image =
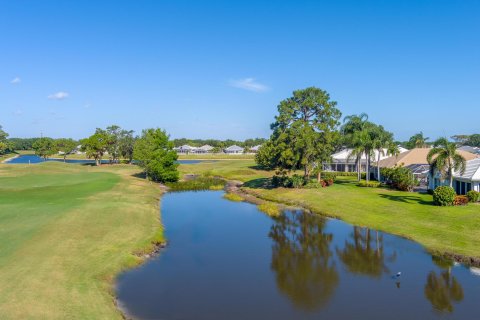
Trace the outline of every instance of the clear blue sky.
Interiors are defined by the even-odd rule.
[[[480,131],[480,1],[413,0],[409,1],[178,1],[0,1],[0,123],[12,137],[44,136],[81,138],[92,133],[95,128],[115,124],[138,131],[148,127],[164,127],[172,137],[239,139],[268,136],[278,102],[289,96],[294,89],[317,86],[328,91],[344,115],[366,112],[373,121],[382,124],[402,140],[421,130],[430,137]]]

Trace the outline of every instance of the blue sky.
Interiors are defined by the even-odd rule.
[[[459,133],[469,134],[480,131],[480,1],[417,0],[413,1],[154,1],[0,1],[0,123],[12,137],[40,136],[83,138],[92,133],[95,128],[115,124],[138,132],[147,127],[164,127],[172,137],[239,139],[268,136],[278,102],[290,96],[293,90],[313,85],[327,90],[344,115],[366,112],[372,121],[382,124],[402,140],[421,130],[432,138]]]

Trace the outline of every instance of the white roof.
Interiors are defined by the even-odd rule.
[[[249,150],[258,151],[261,146],[262,145],[257,145],[251,148],[249,148],[251,149]]]
[[[461,150],[476,154],[480,154],[480,148],[478,147],[466,146],[462,146],[457,149],[460,150]]]
[[[178,150],[194,150],[198,148],[187,145],[183,145],[181,146],[173,149]]]
[[[233,145],[228,147],[224,150],[233,151],[237,151],[244,150],[243,148],[236,145]]]
[[[209,145],[204,145],[200,147],[197,149],[206,150],[204,151],[209,151],[215,148]]]
[[[350,161],[354,161],[356,157],[352,156],[351,157],[352,149],[346,148],[332,155],[333,160],[341,162],[345,161],[346,162],[350,155]],[[391,156],[387,153],[387,149],[383,149],[383,155],[381,152],[380,157],[380,161]],[[374,150],[374,156],[371,160],[375,162],[378,158],[378,150]],[[404,148],[400,147],[399,148],[400,153],[404,152],[409,150]],[[366,161],[366,156],[364,153],[361,158],[361,159]]]
[[[475,158],[475,159],[467,161],[466,162],[466,168],[465,173],[461,176],[458,172],[454,172],[453,176],[457,178],[468,179],[466,180],[475,181],[480,181],[480,158]]]

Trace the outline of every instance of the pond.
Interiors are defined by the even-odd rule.
[[[417,243],[392,235],[365,228],[353,226],[338,220],[328,219],[302,211],[286,211],[279,217],[268,217],[251,204],[231,202],[222,198],[223,191],[167,193],[161,200],[162,216],[168,246],[158,255],[137,268],[123,273],[117,280],[117,297],[120,308],[131,317],[141,319],[380,319],[456,319],[477,318],[480,311],[480,270],[460,265],[444,259],[432,257]]]
[[[6,161],[5,163],[10,164],[33,164],[45,162],[44,159],[36,155],[30,154],[22,155]],[[67,163],[82,164],[92,164],[96,162],[94,160],[84,159],[69,159],[67,158],[65,162]],[[195,164],[205,162],[204,160],[178,160],[177,162],[181,164]],[[45,161],[51,161],[64,162],[64,159],[52,159],[50,158]],[[105,164],[109,163],[109,160],[104,159],[101,163]],[[207,160],[207,162],[210,161],[211,160]]]

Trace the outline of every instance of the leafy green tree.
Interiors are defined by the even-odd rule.
[[[336,107],[337,103],[330,100],[330,95],[325,91],[314,87],[310,87],[305,89],[293,91],[293,96],[280,102],[278,109],[279,114],[275,117],[275,121],[271,126],[273,132],[270,138],[270,142],[272,150],[269,167],[287,171],[299,169],[303,169],[305,177],[309,177],[312,169],[320,166],[324,162],[329,160],[339,136],[337,129],[341,113]]]
[[[472,134],[474,135],[470,135],[464,144],[467,145],[475,147],[480,147],[480,134]]]
[[[133,157],[144,170],[148,178],[154,181],[165,182],[174,182],[179,180],[179,173],[177,169],[178,165],[176,161],[178,157],[177,154],[173,149],[174,145],[169,139],[169,137],[164,130],[158,129],[147,129],[142,131],[142,135],[135,141]]]
[[[110,137],[106,131],[99,128],[97,128],[94,134],[88,138],[81,140],[80,142],[82,146],[81,148],[86,154],[87,158],[91,158],[95,159],[96,166],[101,165],[101,160],[107,149],[109,142]]]
[[[436,170],[437,170],[443,178],[448,178],[450,187],[453,187],[453,172],[454,170],[459,172],[463,175],[466,169],[466,159],[462,155],[457,152],[455,143],[449,141],[445,138],[440,138],[434,142],[434,146],[429,152],[427,156],[427,161],[430,165],[430,172],[432,176],[434,175]]]
[[[0,141],[0,155],[6,154],[8,151],[10,147],[11,146],[7,143],[9,142]]]
[[[470,136],[468,135],[454,135],[450,137],[459,145],[465,145],[468,140]]]
[[[106,128],[106,133],[108,137],[108,141],[107,145],[106,150],[110,159],[110,163],[114,163],[118,162],[120,155],[121,155],[120,144],[119,142],[122,130],[118,125],[112,125]]]
[[[420,148],[424,148],[428,147],[427,139],[428,141],[430,138],[424,136],[423,132],[419,132],[411,137],[410,138],[408,142],[406,143],[406,147],[409,149]]]
[[[120,156],[125,159],[130,163],[132,163],[135,142],[135,138],[133,134],[135,132],[132,130],[121,130],[119,136],[118,141]]]
[[[35,141],[33,145],[32,146],[35,151],[35,154],[41,157],[45,160],[50,156],[58,152],[55,142],[52,138],[44,137],[42,137]]]
[[[11,143],[13,151],[14,150],[32,150],[33,148],[33,143],[40,138],[10,138],[7,140]]]
[[[10,151],[13,151],[13,147],[12,143],[7,140],[8,136],[8,133],[7,133],[3,130],[1,124],[0,127],[0,155],[4,154]]]
[[[258,166],[264,169],[268,170],[272,170],[276,168],[276,164],[278,163],[278,159],[279,153],[276,148],[273,142],[269,140],[263,144],[255,155],[255,160]]]
[[[66,158],[68,154],[72,153],[75,149],[77,145],[76,141],[72,140],[74,139],[60,138],[62,139],[56,139],[55,141],[56,149],[61,152],[63,153],[64,163],[66,160]]]
[[[0,140],[1,142],[5,142],[6,141],[8,137],[8,133],[6,133],[3,129],[1,125],[0,126]]]

